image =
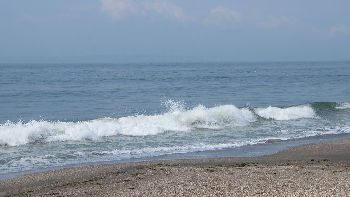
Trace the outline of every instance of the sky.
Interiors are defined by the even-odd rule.
[[[30,0],[0,0],[0,62],[106,62],[208,62],[303,61],[337,61],[350,60],[350,0],[344,0],[200,0]]]

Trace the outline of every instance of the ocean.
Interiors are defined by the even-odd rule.
[[[221,157],[226,156],[255,156],[276,152],[291,146],[316,141],[347,137],[350,132],[350,62],[253,62],[249,63],[147,63],[105,64],[0,64],[0,179],[23,173],[33,172],[49,169],[92,164],[138,161],[162,159]]]

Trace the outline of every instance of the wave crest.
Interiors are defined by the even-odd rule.
[[[270,106],[266,108],[256,108],[255,111],[256,114],[266,119],[283,120],[292,120],[304,118],[315,118],[316,114],[312,107],[308,105],[302,105],[300,106],[296,106],[285,108],[274,107]]]
[[[20,122],[16,123],[8,122],[4,124],[0,124],[0,145],[16,146],[39,141],[49,142],[54,141],[79,140],[86,139],[98,139],[105,136],[124,135],[137,136],[154,135],[168,131],[179,131],[188,132],[198,128],[219,129],[226,127],[244,126],[257,120],[254,115],[249,109],[244,108],[240,109],[233,105],[225,105],[209,108],[200,105],[192,109],[188,110],[177,107],[172,107],[167,113],[156,115],[140,115],[117,118],[106,118],[87,121],[73,122],[61,122],[37,121],[33,120],[26,123]]]
[[[31,143],[89,139],[96,140],[102,137],[120,135],[138,136],[155,135],[169,131],[180,132],[189,132],[198,129],[207,129],[218,130],[222,129],[248,125],[252,122],[257,121],[257,116],[267,119],[280,120],[278,121],[293,120],[303,118],[315,118],[316,114],[311,106],[307,105],[297,106],[285,108],[272,107],[251,109],[245,108],[238,108],[233,105],[224,105],[208,108],[202,105],[189,109],[185,109],[183,103],[171,101],[165,103],[169,110],[163,114],[149,115],[137,115],[118,118],[105,118],[86,121],[74,122],[59,122],[61,121],[52,122],[43,120],[39,121],[33,120],[26,123],[20,122],[15,123],[9,122],[0,125],[0,145],[16,146]]]
[[[338,109],[350,109],[350,103],[348,102],[343,102],[345,103],[341,103],[336,107],[334,108]]]

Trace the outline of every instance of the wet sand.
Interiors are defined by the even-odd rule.
[[[348,196],[350,192],[350,139],[335,141],[297,147],[271,155],[258,157],[240,158],[198,159],[115,164],[90,166],[64,169],[26,175],[13,179],[0,182],[0,196],[104,196],[243,196],[275,196],[279,195],[290,196]]]

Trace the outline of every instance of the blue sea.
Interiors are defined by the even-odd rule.
[[[163,159],[232,156],[253,156],[276,152],[288,146],[322,140],[347,137],[350,132],[350,62],[257,62],[253,63],[145,63],[109,64],[0,64],[0,179],[12,175],[49,169],[100,163],[111,163]]]

